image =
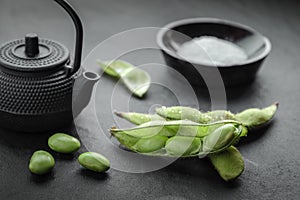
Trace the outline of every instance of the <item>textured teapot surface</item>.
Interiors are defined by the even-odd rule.
[[[70,73],[68,66],[70,62],[69,52],[67,48],[55,41],[44,39],[40,39],[34,34],[30,34],[24,39],[20,39],[9,42],[0,47],[0,115],[1,127],[20,131],[31,132],[48,130],[62,127],[70,123],[72,119],[72,93],[74,81],[76,74]]]
[[[71,63],[69,50],[63,45],[55,41],[47,39],[41,39],[34,33],[27,34],[25,38],[8,42],[0,47],[0,127],[26,132],[39,132],[52,130],[66,126],[73,120],[72,109],[72,98],[74,82],[77,77],[81,75],[81,60],[83,37],[83,29],[81,21],[79,17],[69,3],[64,0],[53,0],[57,3],[67,12],[72,19],[76,30],[76,37],[74,59]],[[83,84],[92,87],[95,81],[93,80]],[[78,113],[84,108],[85,104],[78,108]]]
[[[36,55],[32,54],[29,57],[26,53],[28,42],[28,36],[25,40],[23,39],[12,41],[4,45],[0,49],[0,93],[2,94],[0,98],[0,110],[7,112],[28,115],[60,112],[70,109],[73,81],[74,77],[70,76],[67,71],[65,66],[69,61],[69,52],[64,46],[54,41],[43,39],[39,39],[36,37],[30,38],[40,40],[35,43],[35,48]],[[35,50],[32,47],[31,51]]]

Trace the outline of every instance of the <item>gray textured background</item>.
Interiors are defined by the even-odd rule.
[[[299,132],[299,118],[300,110],[299,106],[300,92],[299,76],[300,72],[299,46],[300,32],[300,1],[250,0],[184,0],[109,0],[70,0],[82,18],[85,28],[85,41],[84,56],[98,43],[116,33],[129,29],[138,27],[151,26],[159,27],[173,20],[191,17],[217,17],[237,21],[252,26],[271,39],[273,46],[273,50],[255,82],[247,87],[228,90],[228,107],[233,111],[238,111],[248,107],[263,107],[275,101],[280,101],[280,108],[275,121],[269,128],[257,133],[242,141],[239,148],[246,159],[246,169],[242,176],[233,183],[226,183],[221,180],[206,160],[180,160],[159,171],[143,174],[130,174],[111,170],[105,175],[96,175],[80,169],[73,156],[63,156],[55,155],[57,164],[53,173],[44,177],[37,177],[30,174],[27,168],[28,161],[32,152],[37,149],[46,147],[46,140],[49,134],[36,135],[32,134],[22,135],[7,131],[0,131],[0,199],[298,199],[299,195],[300,163],[299,149],[300,145]],[[36,32],[45,37],[61,41],[71,49],[73,48],[73,28],[71,23],[64,13],[50,0],[0,0],[0,43],[13,39],[22,37],[26,32]],[[108,129],[113,123],[110,118],[111,110],[106,104],[109,100],[113,81],[105,76],[102,80],[104,87],[100,88],[103,100],[97,103],[103,105],[101,125]],[[143,101],[133,100],[132,109],[147,111],[148,107],[156,102],[163,102],[167,99],[161,88],[152,87],[147,98]],[[200,107],[205,110],[210,106],[206,96],[201,94],[201,90],[197,90]],[[84,146],[79,152],[85,152]],[[165,77],[167,79],[171,79],[170,75]],[[161,59],[159,54],[157,60]],[[173,100],[167,103],[172,104]]]

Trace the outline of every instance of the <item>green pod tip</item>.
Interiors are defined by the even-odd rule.
[[[277,102],[273,104],[272,105],[262,109],[254,108],[252,108],[245,110],[242,112],[235,115],[236,119],[241,122],[251,130],[257,129],[265,126],[272,121],[278,109],[279,105],[279,103]]]

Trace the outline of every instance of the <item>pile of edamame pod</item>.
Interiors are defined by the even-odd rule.
[[[156,114],[149,114],[126,112],[115,112],[118,116],[138,126],[127,129],[119,129],[113,126],[109,132],[124,146],[131,151],[148,156],[175,157],[194,157],[198,156],[202,158],[207,156],[221,177],[226,181],[234,180],[241,175],[244,170],[244,163],[243,158],[238,149],[233,146],[238,142],[240,138],[246,136],[250,132],[265,126],[272,120],[278,108],[278,102],[268,107],[262,109],[254,108],[248,109],[236,114],[234,114],[229,111],[221,110],[206,112],[205,113],[193,108],[177,106],[173,107],[162,107],[156,109]]]

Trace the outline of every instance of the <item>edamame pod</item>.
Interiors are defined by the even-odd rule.
[[[221,177],[226,181],[230,181],[235,179],[241,175],[244,170],[244,161],[242,156],[239,151],[235,147],[231,146],[222,152],[208,155],[208,157],[211,162]]]
[[[168,139],[166,143],[164,149],[162,145],[162,144],[152,152],[148,151],[147,152],[142,150],[138,151],[135,148],[133,151],[146,155],[150,156],[173,157],[186,157],[205,156],[226,150],[227,148],[231,146],[234,140],[234,138],[230,139],[224,139],[224,138],[228,137],[230,138],[232,133],[231,131],[232,129],[228,127],[223,127],[221,138],[222,136],[224,140],[217,145],[213,145],[213,149],[212,147],[208,152],[207,143],[205,148],[201,138],[194,137],[180,136],[174,136]],[[241,134],[242,130],[240,129],[236,129],[237,133],[237,134]],[[147,141],[148,138],[143,138],[144,141]],[[148,146],[155,144],[153,143]],[[204,140],[205,142],[205,137]]]
[[[198,154],[200,151],[202,146],[201,139],[199,138],[188,137],[182,136],[174,136],[167,141],[166,144],[165,148],[167,153],[170,155],[178,157],[187,156],[187,155],[190,156]]]
[[[160,135],[170,137],[177,135],[178,136],[201,137],[199,138],[204,137],[208,135],[217,128],[225,124],[231,123],[238,125],[241,123],[234,121],[227,120],[225,121],[221,121],[209,124],[201,124],[186,120],[180,120],[176,121],[157,121],[149,122],[133,128],[125,129],[119,129],[112,127],[110,131],[113,136],[117,133],[123,133],[135,137],[140,138],[144,138],[151,137],[155,135]]]
[[[264,126],[270,122],[273,118],[275,115],[279,105],[280,104],[276,103],[272,105],[263,109],[259,109],[255,108],[248,109],[242,112],[235,115],[236,119],[244,124],[250,129],[255,129]]]
[[[149,74],[145,71],[139,68],[134,68],[130,70],[129,70],[124,74],[121,75],[121,78],[124,84],[135,96],[140,97],[140,98],[144,96],[150,87],[151,83],[151,78]]]
[[[116,115],[134,124],[139,125],[152,121],[165,121],[165,119],[164,118],[159,116],[160,115],[152,114],[146,114],[131,112],[115,112]]]
[[[207,124],[203,125],[184,120],[179,123],[175,121],[160,123],[156,122],[150,126],[140,126],[129,129],[117,129],[113,127],[111,130],[111,134],[122,144],[127,148],[135,152],[151,156],[174,157],[191,157],[199,155],[205,155],[222,151],[233,144],[241,135],[245,135],[247,133],[247,129],[238,123],[233,121],[220,122],[212,124]],[[165,124],[172,126],[178,126],[178,134],[170,136],[162,135],[159,129],[163,128]],[[206,137],[195,137],[195,134],[188,133],[190,128],[195,132],[201,130],[201,134],[205,134]],[[202,149],[202,139],[203,139],[205,145]],[[184,126],[183,130],[181,126]]]
[[[35,152],[34,152],[30,160],[29,166],[29,170],[33,173],[38,175],[42,175],[47,173],[51,171],[55,164],[55,161],[52,155],[46,151],[40,150]]]
[[[182,107],[178,106],[165,108],[167,107],[157,108],[156,113],[165,118],[175,120],[188,119],[194,122],[203,124],[216,122],[226,120],[231,120],[238,121],[246,125],[250,129],[254,129],[259,128],[265,125],[273,119],[278,108],[278,102],[272,105],[263,109],[251,108],[237,114],[234,114],[228,111],[223,110],[219,110],[203,113],[193,108],[187,107]]]
[[[242,123],[237,121],[235,115],[228,111],[219,110],[203,113],[192,108],[184,107],[173,107],[171,108],[161,108],[157,109],[157,113],[161,116],[167,119],[190,119],[192,121],[185,120],[170,121],[166,123],[156,121],[164,121],[155,115],[151,115],[136,113],[126,113],[118,115],[137,125],[143,124],[142,126],[138,126],[136,131],[131,129],[121,130],[114,128],[111,131],[120,142],[128,148],[138,153],[149,156],[172,157],[183,157],[208,156],[211,162],[220,175],[226,182],[234,179],[241,175],[244,170],[244,162],[242,156],[236,148],[231,145],[237,142],[240,137],[247,135],[248,130]],[[193,137],[198,135],[198,129],[193,126],[204,124],[208,125],[201,128],[201,137]],[[169,137],[164,147],[165,136]],[[142,136],[142,140],[137,138]],[[124,143],[130,144],[128,147]],[[182,134],[188,136],[179,136]],[[197,122],[192,124],[191,121]],[[127,134],[129,130],[129,136]]]
[[[105,73],[113,77],[119,78],[125,73],[129,70],[134,68],[134,66],[127,62],[119,60],[111,61],[103,61],[97,60],[98,65],[103,69]]]
[[[149,74],[145,71],[139,68],[137,68],[131,64],[127,62],[121,60],[107,61],[102,61],[98,60],[97,62],[104,71],[107,74],[113,77],[120,78],[127,88],[135,95],[139,97],[143,97],[144,95],[148,90],[150,86],[151,82],[151,78]]]

